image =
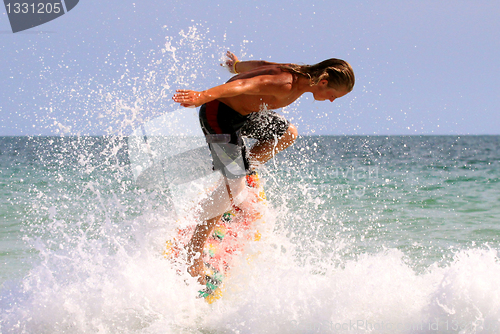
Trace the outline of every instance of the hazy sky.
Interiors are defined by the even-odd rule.
[[[13,35],[3,5],[0,17],[0,135],[73,134],[126,134],[140,122],[176,109],[170,98],[176,88],[206,89],[224,82],[231,76],[218,65],[222,55],[228,48],[244,59],[266,59],[277,62],[314,63],[333,57],[345,59],[354,67],[356,84],[353,92],[333,103],[313,101],[312,96],[304,95],[298,102],[283,110],[303,134],[500,134],[500,1],[438,1],[304,1],[182,1],[130,0],[110,1],[82,0],[73,10],[52,22]]]

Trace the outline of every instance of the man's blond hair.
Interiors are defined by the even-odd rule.
[[[354,72],[350,64],[343,60],[334,58],[331,58],[314,65],[299,65],[295,64],[281,65],[280,67],[284,70],[292,73],[296,73],[308,77],[311,81],[311,85],[316,85],[322,80],[327,80],[330,87],[335,88],[339,88],[343,87],[347,89],[348,92],[352,91],[355,83],[355,79]]]

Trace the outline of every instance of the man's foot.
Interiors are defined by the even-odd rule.
[[[199,258],[193,260],[193,265],[189,266],[187,270],[189,274],[193,277],[195,277],[199,276],[198,281],[200,284],[204,285],[206,284],[205,271],[203,260],[202,260],[200,256]]]

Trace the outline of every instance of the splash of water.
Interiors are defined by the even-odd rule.
[[[125,70],[110,89],[107,84],[89,82],[84,93],[69,88],[75,103],[80,103],[90,95],[92,100],[86,105],[90,122],[95,112],[98,121],[106,119],[105,132],[121,136],[98,138],[89,137],[32,139],[36,156],[40,158],[35,183],[30,187],[31,208],[24,223],[25,242],[32,249],[33,263],[28,274],[20,280],[4,283],[0,296],[0,329],[2,333],[180,333],[346,333],[497,333],[500,325],[500,289],[497,284],[500,268],[497,250],[473,248],[460,251],[446,264],[435,263],[418,272],[402,251],[391,248],[379,251],[350,253],[356,240],[349,229],[335,233],[326,240],[319,238],[317,225],[329,220],[340,223],[338,219],[312,213],[320,211],[325,201],[302,185],[307,175],[284,184],[273,183],[271,174],[266,188],[280,200],[272,203],[266,219],[269,229],[261,241],[250,244],[228,283],[226,297],[211,306],[196,298],[200,285],[184,271],[164,259],[162,255],[164,244],[176,223],[167,195],[159,191],[143,191],[135,188],[125,155],[126,145],[122,135],[131,127],[170,108],[170,90],[174,87],[194,87],[216,74],[199,69],[209,51],[219,55],[217,44],[194,27],[174,37],[167,37],[163,48],[147,58],[146,71]],[[58,120],[54,125],[62,131],[74,131],[78,125],[66,120]],[[290,195],[282,189],[297,189],[303,204],[299,207],[292,205]],[[308,222],[301,228],[290,228],[290,220]],[[77,131],[86,132],[92,125],[85,123]],[[314,161],[305,160],[298,163],[305,165]]]

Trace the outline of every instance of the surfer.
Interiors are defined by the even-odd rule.
[[[287,120],[284,116],[280,115],[273,110],[266,110],[265,112],[251,113],[241,130],[242,136],[251,138],[256,140],[255,144],[251,147],[248,157],[252,169],[257,169],[259,165],[263,164],[269,160],[278,153],[293,144],[298,135],[296,127]],[[231,52],[227,50],[225,63],[220,66],[226,66],[230,73],[237,74],[247,72],[261,66],[275,64],[267,61],[250,61],[240,62],[238,58]],[[236,64],[238,63],[238,72],[236,72]]]
[[[205,283],[204,270],[202,256],[205,243],[222,214],[232,205],[238,205],[245,200],[245,175],[251,171],[251,165],[263,163],[293,143],[297,135],[297,131],[295,127],[272,111],[289,105],[305,93],[312,93],[315,100],[332,102],[352,91],[355,80],[352,68],[347,62],[334,58],[312,65],[280,64],[261,60],[239,61],[235,55],[228,51],[226,64],[235,75],[227,83],[202,91],[196,91],[183,89],[177,90],[173,97],[174,101],[185,107],[200,107],[200,123],[211,151],[215,170],[220,170],[223,175],[223,182],[201,206],[200,219],[202,223],[198,224],[187,247],[190,274],[195,277],[200,276],[199,283]],[[243,143],[242,134],[252,135],[258,129],[267,130],[273,126],[266,126],[265,121],[273,125],[275,129],[265,135],[254,135],[258,140],[247,156],[246,149]],[[263,118],[257,117],[261,115],[268,116]]]

